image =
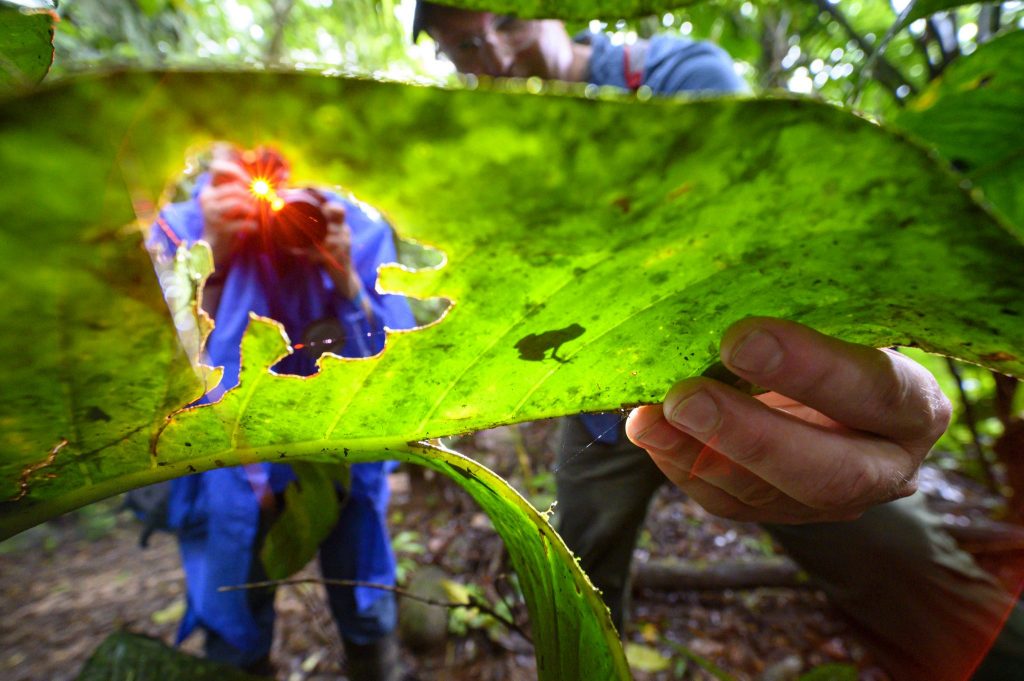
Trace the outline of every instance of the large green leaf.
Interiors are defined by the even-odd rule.
[[[1024,100],[1024,31],[1017,31],[1002,36],[981,46],[975,53],[958,59],[898,116],[895,122],[936,147],[940,153],[981,188],[987,198],[1015,223],[1020,233],[1024,234]]]
[[[504,542],[521,585],[528,608],[539,678],[555,680],[578,679],[631,679],[629,668],[608,610],[561,539],[547,521],[546,515],[539,513],[501,478],[486,468],[455,452],[434,447],[415,446],[398,452],[387,452],[381,455],[423,465],[446,474],[462,486],[486,512]]]
[[[0,0],[0,92],[23,89],[37,84],[47,74],[53,59],[53,40],[56,12],[46,4],[31,3],[27,6],[5,0]]]
[[[881,345],[914,344],[1018,375],[1024,374],[1024,286],[1017,275],[1024,251],[1019,241],[988,217],[924,151],[853,115],[813,102],[789,100],[615,101],[483,91],[451,91],[296,75],[114,75],[70,84],[6,103],[0,133],[0,167],[10,180],[0,191],[4,345],[8,357],[24,357],[0,377],[2,439],[0,528],[6,535],[67,509],[139,485],[208,468],[313,451],[368,450],[509,422],[660,400],[674,380],[706,370],[716,360],[718,339],[728,324],[750,313],[793,318],[850,340]],[[381,357],[355,360],[326,357],[316,378],[277,376],[267,371],[280,354],[276,329],[262,324],[244,342],[242,383],[217,404],[176,414],[156,440],[163,418],[203,390],[176,349],[174,332],[136,234],[120,228],[132,220],[131,201],[141,209],[156,202],[164,182],[179,172],[184,148],[215,137],[247,144],[276,140],[299,164],[300,180],[341,181],[392,217],[402,233],[444,250],[448,264],[430,271],[383,270],[383,286],[422,297],[443,296],[456,302],[446,318],[429,328],[391,335]],[[89,125],[81,126],[81,111],[93,111]]]

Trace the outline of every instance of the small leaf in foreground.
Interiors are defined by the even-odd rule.
[[[338,477],[336,469],[345,466],[338,464],[316,464],[305,462],[295,462],[290,465],[297,478],[285,488],[283,510],[274,521],[261,546],[260,556],[267,578],[271,580],[283,579],[301,570],[316,554],[320,545],[337,523],[339,515],[339,502],[335,484]]]
[[[55,10],[47,2],[25,6],[5,0],[0,0],[0,95],[12,90],[23,90],[31,87],[43,79],[52,64],[54,51],[53,45],[54,27],[57,17]]]

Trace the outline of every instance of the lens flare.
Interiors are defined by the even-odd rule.
[[[273,192],[273,188],[268,180],[261,178],[254,178],[250,185],[250,190],[256,197],[268,199]]]
[[[276,212],[281,210],[285,206],[285,202],[277,193],[273,184],[265,178],[261,177],[257,177],[252,180],[249,187],[252,194],[261,200],[268,202],[272,211]]]

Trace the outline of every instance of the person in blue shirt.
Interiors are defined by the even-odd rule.
[[[149,245],[163,258],[202,239],[211,247],[215,268],[203,290],[203,306],[216,324],[206,344],[204,362],[224,368],[222,382],[198,402],[213,402],[239,382],[241,340],[252,313],[280,321],[296,350],[272,368],[277,373],[309,375],[316,371],[316,360],[324,350],[347,357],[366,357],[383,351],[387,328],[400,329],[416,326],[405,298],[377,293],[375,286],[378,265],[396,260],[393,230],[372,208],[336,194],[310,189],[272,195],[277,198],[301,200],[275,212],[271,199],[256,196],[254,180],[266,180],[263,190],[287,185],[288,165],[278,152],[265,147],[244,152],[223,144],[215,145],[209,171],[199,176],[188,201],[166,205],[153,228]],[[210,471],[173,481],[168,510],[169,525],[177,529],[187,585],[187,610],[179,630],[179,642],[199,626],[206,631],[206,657],[258,672],[268,672],[274,617],[272,590],[219,591],[219,587],[257,581],[263,576],[258,547],[270,524],[281,511],[284,489],[295,476],[288,465],[256,464]],[[386,522],[388,462],[352,464],[339,520],[320,547],[320,566],[326,578],[395,585],[395,563]],[[392,592],[366,587],[328,586],[329,606],[343,638],[350,679],[372,681],[393,681],[401,675],[395,638],[396,606]]]
[[[652,495],[668,479],[713,514],[761,523],[855,624],[885,669],[898,681],[961,681],[978,669],[975,679],[1024,678],[1024,615],[1011,597],[943,532],[915,492],[917,469],[949,422],[950,404],[929,372],[899,353],[847,343],[786,320],[750,317],[728,328],[721,342],[721,360],[734,375],[771,391],[755,398],[709,378],[689,378],[672,387],[663,404],[633,410],[623,429],[617,414],[587,415],[563,420],[556,470],[559,532],[603,596],[620,631],[624,622],[632,553]],[[537,77],[635,90],[645,86],[655,94],[746,92],[727,54],[715,45],[664,34],[629,44],[615,44],[603,33],[585,33],[572,39],[560,20],[530,20],[419,1],[412,33],[426,32],[460,72],[500,77]]]

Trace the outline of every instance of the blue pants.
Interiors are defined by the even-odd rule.
[[[352,586],[326,586],[330,610],[343,639],[361,645],[369,644],[386,636],[394,630],[397,622],[397,609],[394,594],[386,591],[368,608],[360,611]],[[275,589],[260,588],[249,590],[249,604],[255,619],[262,632],[264,645],[248,650],[242,650],[232,645],[214,631],[206,628],[205,655],[207,659],[223,662],[241,668],[250,666],[270,654],[275,617],[274,606]],[[320,547],[319,559],[322,575],[325,579],[353,580],[357,578],[356,561],[358,548],[348,535],[352,524],[346,521],[344,513]],[[249,582],[265,581],[266,577],[258,552],[269,523],[262,523],[252,559]]]

